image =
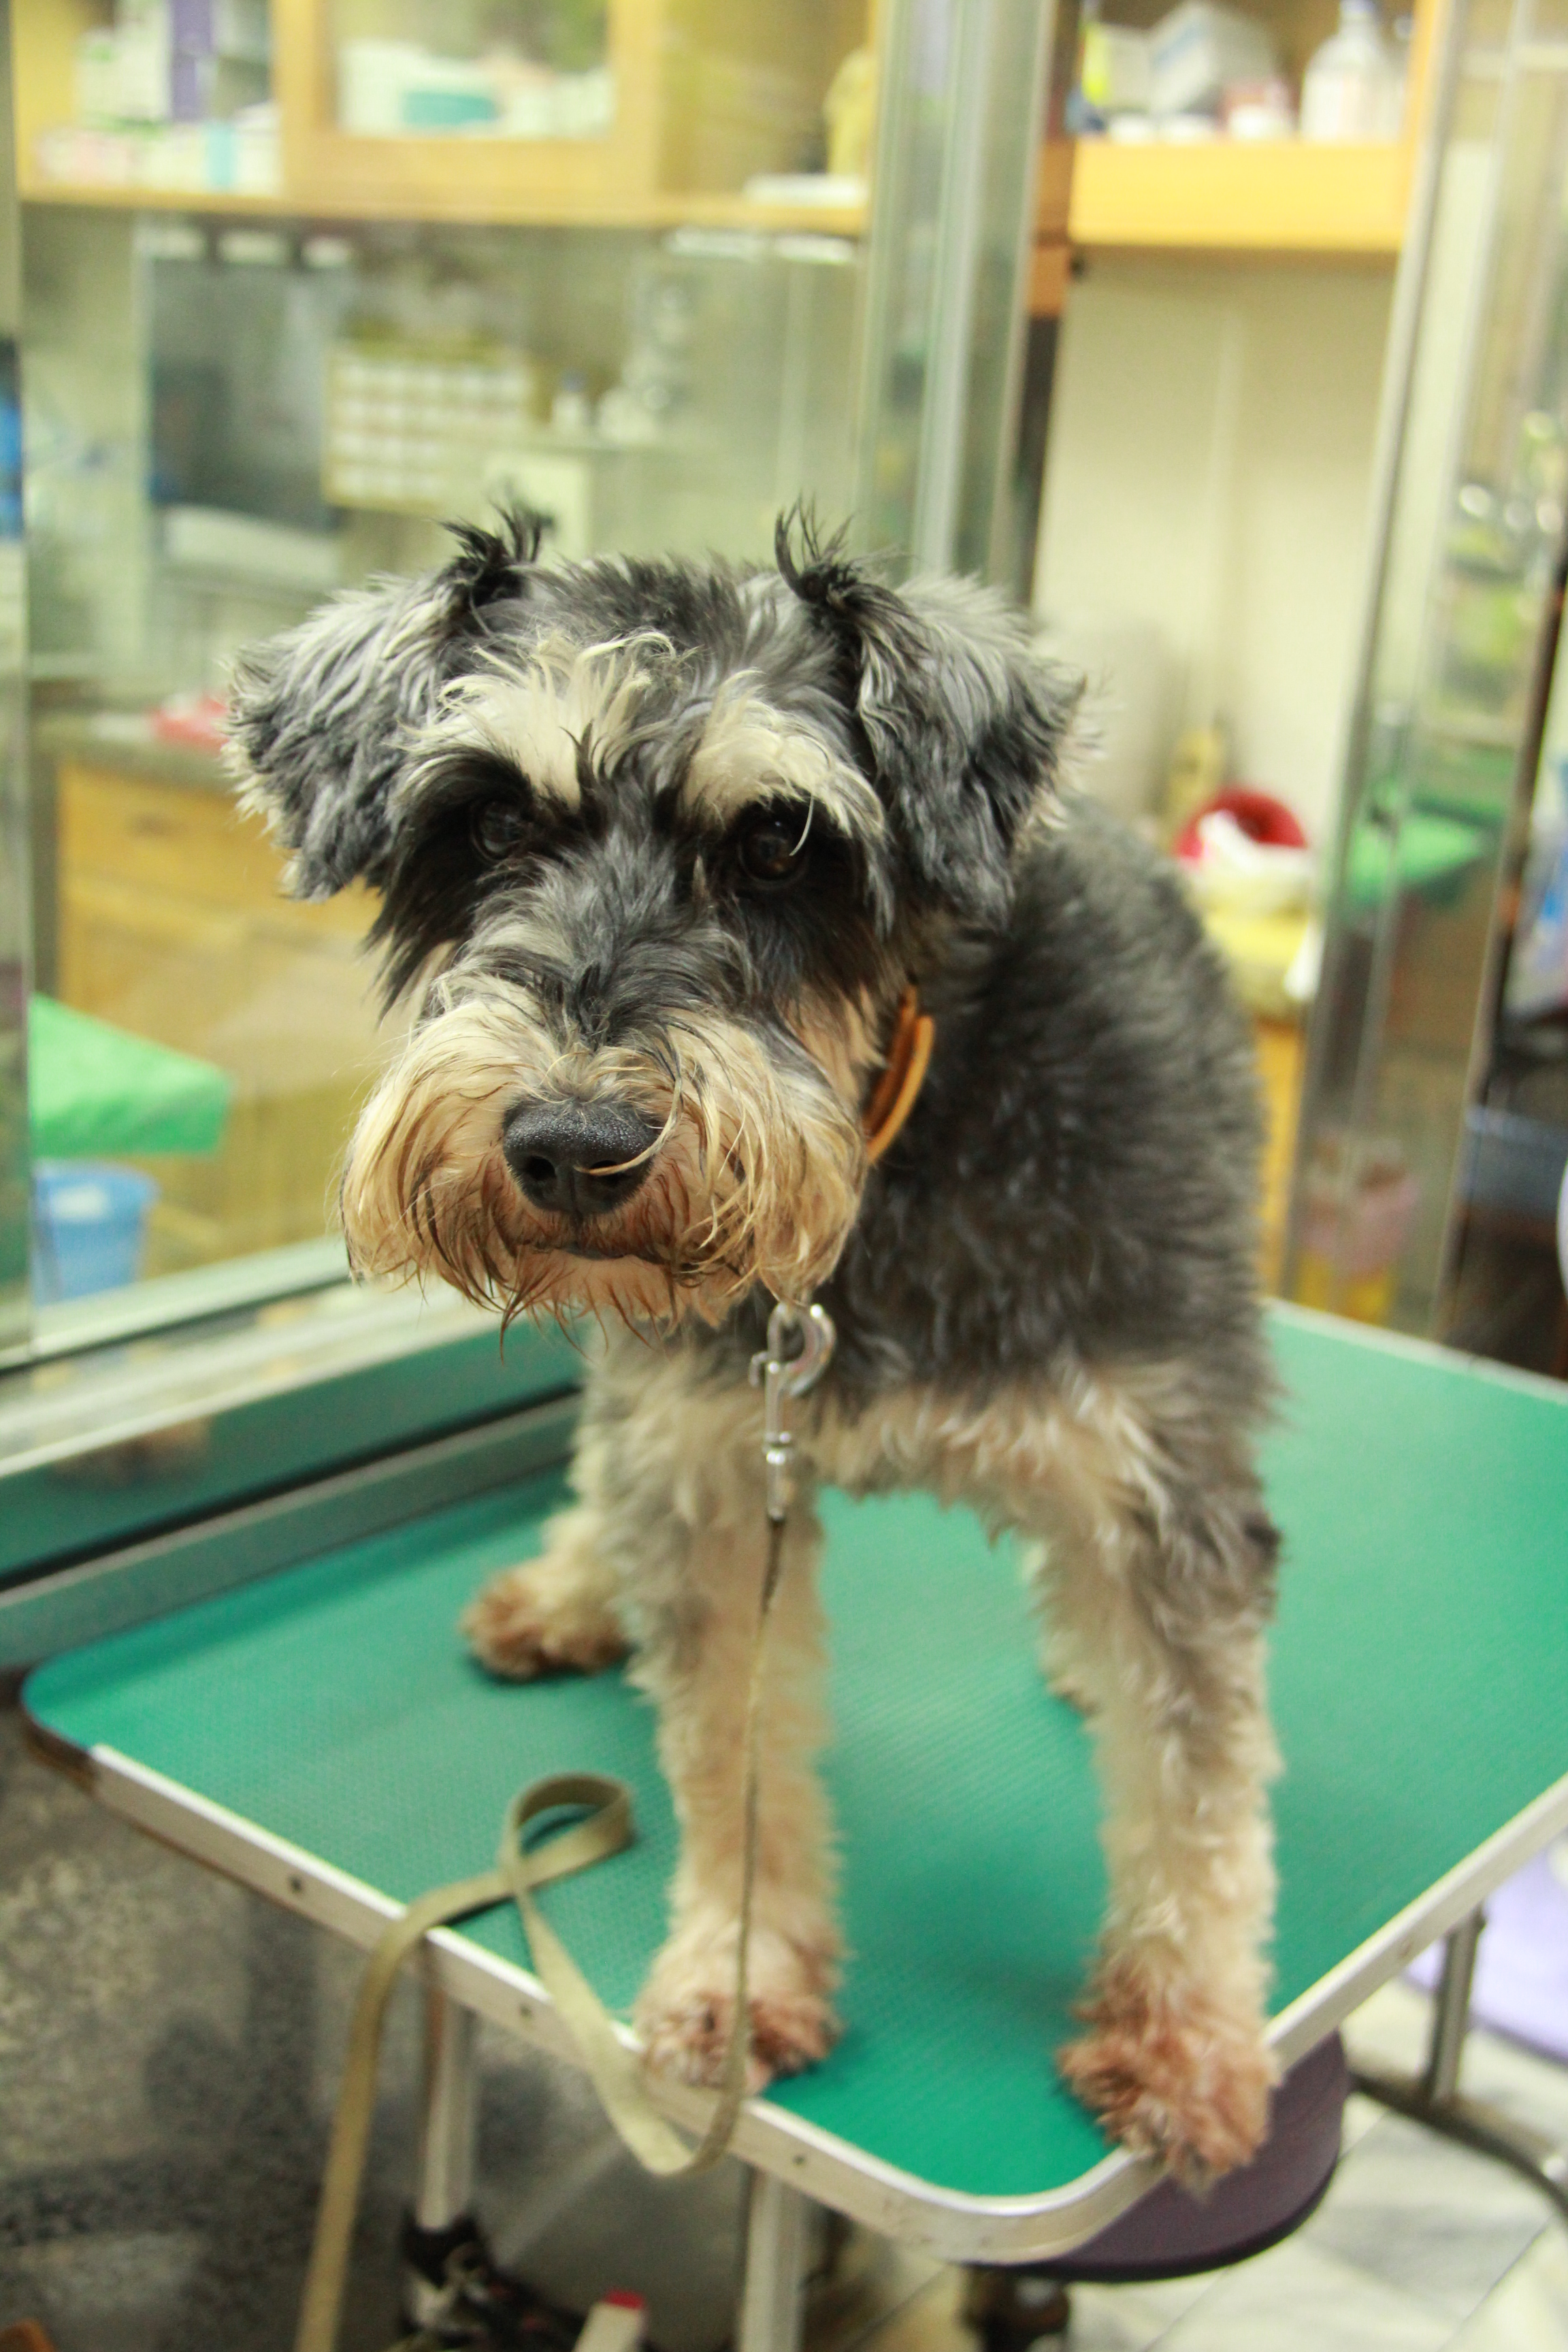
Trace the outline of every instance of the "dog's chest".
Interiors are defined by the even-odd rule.
[[[931,1491],[946,1503],[968,1502],[990,1518],[1032,1519],[1041,1498],[1074,1475],[1088,1433],[1064,1401],[1047,1389],[1030,1383],[1006,1386],[983,1404],[919,1383],[884,1393],[851,1412],[826,1394],[801,1430],[800,1446],[819,1479],[858,1496],[914,1487]]]

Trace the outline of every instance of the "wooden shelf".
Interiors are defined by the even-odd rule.
[[[230,191],[146,185],[81,184],[47,178],[34,169],[17,171],[17,194],[24,202],[63,205],[123,211],[170,210],[194,214],[270,217],[300,215],[301,208],[275,194],[247,194]]]
[[[650,216],[658,225],[669,226],[699,226],[795,235],[816,232],[824,236],[859,238],[868,226],[868,203],[843,205],[756,202],[737,194],[664,192],[653,199]]]
[[[658,229],[690,226],[746,231],[765,235],[808,235],[858,238],[866,232],[867,206],[759,204],[737,194],[668,192],[595,205],[528,201],[481,206],[460,189],[439,205],[390,192],[348,195],[337,191],[249,194],[215,189],[74,183],[47,178],[34,169],[18,173],[18,194],[24,202],[129,211],[174,211],[199,216],[232,215],[303,221],[395,219],[401,221],[452,220],[486,225],[569,225]]]
[[[1421,136],[1432,99],[1432,81],[1447,0],[1415,0],[1404,134],[1399,140],[1377,144],[1336,146],[1299,142],[1126,144],[1104,139],[1080,141],[1076,147],[1067,210],[1070,242],[1079,248],[1288,257],[1339,257],[1386,262],[1401,251]],[[1261,0],[1256,12],[1274,21],[1279,49],[1289,71],[1298,74],[1333,17],[1315,0]],[[1124,0],[1138,20],[1139,0]],[[1042,217],[1037,234],[1051,233]]]
[[[1074,245],[1088,248],[1191,249],[1265,254],[1334,254],[1385,257],[1398,254],[1403,239],[1414,158],[1410,142],[1335,148],[1298,142],[1131,145],[1100,140],[1079,142],[1069,205],[1069,233]]]

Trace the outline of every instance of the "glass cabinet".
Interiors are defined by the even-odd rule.
[[[438,562],[447,522],[521,500],[547,518],[546,554],[671,551],[765,557],[778,512],[802,497],[897,551],[910,544],[917,475],[959,436],[968,510],[984,510],[1002,477],[1047,18],[1016,1],[771,0],[745,10],[687,0],[33,0],[12,14],[17,184],[23,201],[20,380],[27,520],[32,838],[34,1288],[41,1303],[323,1239],[337,1156],[382,1051],[360,941],[372,908],[354,893],[323,907],[287,902],[261,829],[235,814],[222,757],[224,678],[236,648],[370,574]],[[979,211],[953,174],[958,153],[989,158]],[[924,76],[913,106],[877,96]],[[949,70],[979,40],[983,71]]]
[[[1381,532],[1356,700],[1350,715],[1339,839],[1302,1114],[1287,1286],[1304,1301],[1482,1348],[1498,1344],[1507,1305],[1481,1262],[1534,1222],[1535,1276],[1560,1300],[1549,1239],[1556,1187],[1568,1150],[1568,1097],[1561,1084],[1566,987],[1526,1001],[1518,919],[1531,806],[1546,743],[1536,866],[1546,870],[1562,824],[1555,772],[1563,733],[1545,725],[1562,606],[1568,490],[1568,22],[1555,0],[1471,0],[1457,28],[1416,263],[1407,273],[1384,427]]]

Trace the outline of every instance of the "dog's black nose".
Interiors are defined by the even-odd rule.
[[[649,1150],[659,1130],[628,1107],[610,1100],[544,1102],[525,1100],[512,1106],[502,1127],[502,1150],[510,1171],[526,1197],[541,1210],[584,1218],[603,1214],[630,1198],[641,1185],[650,1167]]]

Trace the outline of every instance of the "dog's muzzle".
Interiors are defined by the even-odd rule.
[[[514,1104],[503,1121],[501,1149],[510,1173],[528,1200],[542,1212],[589,1220],[621,1205],[639,1189],[648,1172],[659,1130],[629,1107],[606,1100],[544,1102],[526,1099]]]

